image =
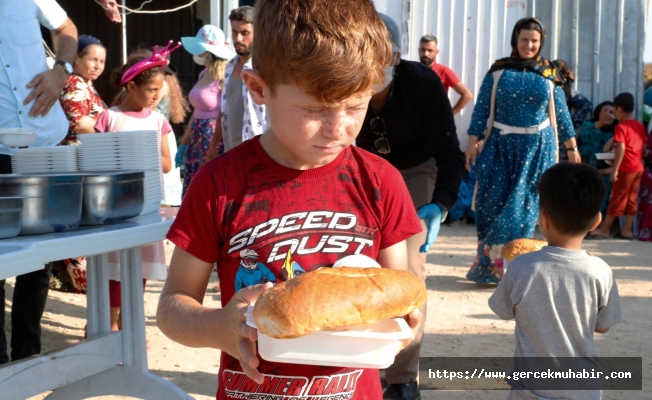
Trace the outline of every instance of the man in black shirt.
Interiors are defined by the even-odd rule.
[[[400,59],[400,32],[397,23],[384,14],[380,14],[390,33],[396,64],[385,69],[387,76],[384,87],[371,99],[366,117],[356,142],[358,146],[384,158],[399,170],[402,174],[420,218],[425,222],[425,231],[407,240],[409,269],[425,281],[426,253],[436,239],[441,221],[456,201],[458,189],[464,175],[465,157],[460,149],[450,102],[440,78],[428,67],[419,63]],[[389,386],[383,399],[415,400],[421,398],[416,381],[418,374],[418,359],[426,316],[425,304],[421,309],[422,321],[419,333],[413,342],[397,355],[395,362],[386,372],[386,379]]]

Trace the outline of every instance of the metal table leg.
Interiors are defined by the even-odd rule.
[[[120,251],[122,306],[122,356],[123,364],[72,383],[57,389],[46,398],[50,400],[70,400],[107,395],[118,395],[135,397],[145,399],[180,399],[187,400],[194,399],[177,386],[166,380],[149,372],[147,360],[145,327],[144,304],[142,285],[142,265],[140,247]],[[108,285],[106,270],[109,258],[105,255],[93,257],[87,272],[88,288],[88,328],[89,336],[110,331]],[[97,270],[91,273],[90,269]]]

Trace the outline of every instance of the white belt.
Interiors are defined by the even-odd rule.
[[[543,129],[551,125],[550,119],[546,119],[546,120],[539,124],[539,125],[527,127],[517,127],[506,125],[496,121],[493,121],[493,127],[500,129],[500,135],[513,134],[535,134],[539,132]]]

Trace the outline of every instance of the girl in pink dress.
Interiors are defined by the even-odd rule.
[[[144,130],[157,130],[161,135],[160,145],[161,165],[162,173],[168,172],[172,166],[168,142],[166,135],[173,131],[166,118],[158,112],[151,109],[156,102],[164,81],[164,69],[167,62],[163,53],[167,54],[164,50],[160,55],[156,52],[150,57],[139,55],[131,56],[125,65],[111,74],[111,84],[122,87],[122,91],[119,95],[121,100],[119,104],[104,111],[99,117],[95,126],[96,132],[114,132]],[[146,279],[165,280],[167,273],[164,245],[162,241],[142,248],[143,286]],[[110,270],[110,293],[111,321],[113,330],[119,330],[118,317],[121,306],[121,300],[119,276],[119,258],[118,253],[110,253],[109,258]]]

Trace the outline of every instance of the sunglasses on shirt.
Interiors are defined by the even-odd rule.
[[[376,117],[370,120],[370,127],[373,133],[380,136],[374,143],[375,149],[379,154],[389,154],[391,150],[390,145],[388,141],[385,136],[386,133],[385,122],[382,118]]]

